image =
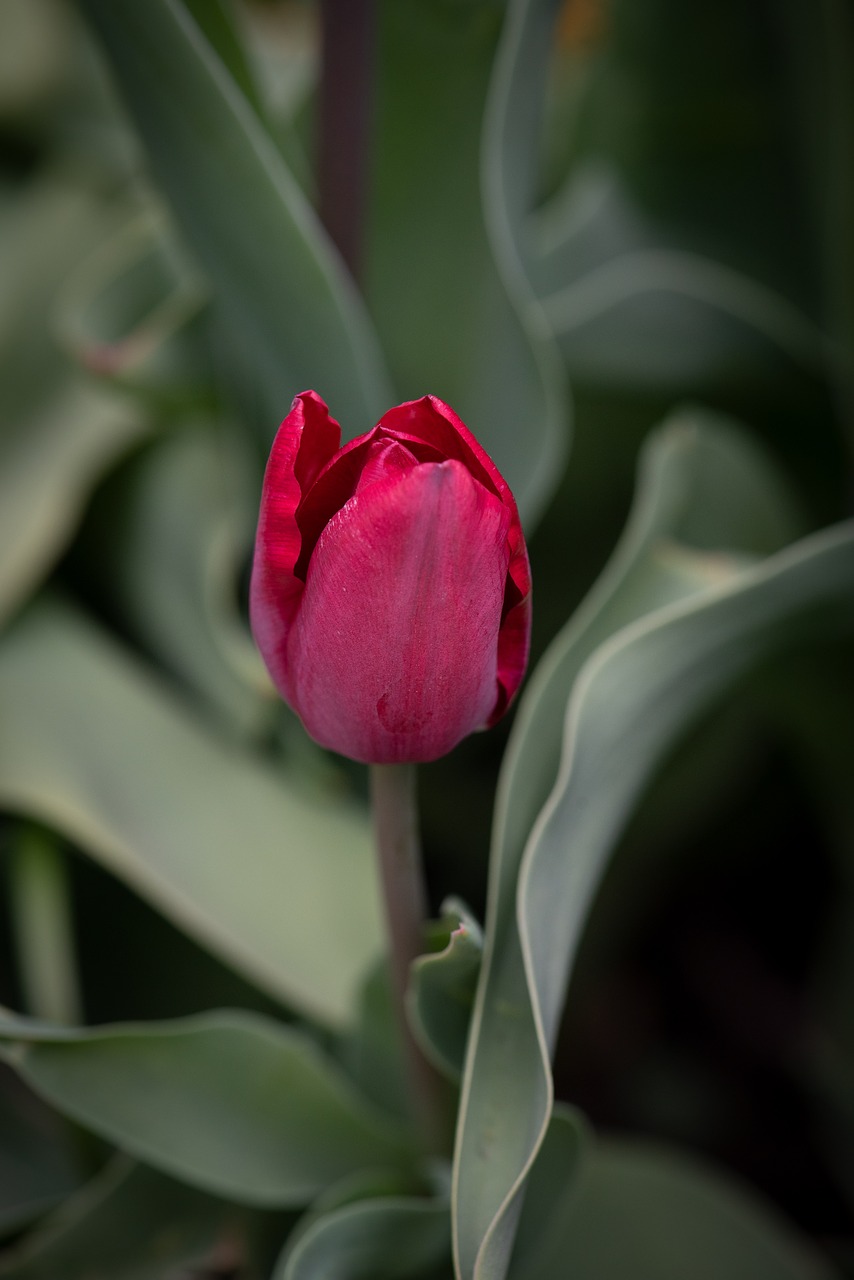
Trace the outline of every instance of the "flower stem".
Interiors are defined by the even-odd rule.
[[[23,998],[28,1012],[35,1017],[58,1024],[73,1024],[80,1021],[80,1000],[77,980],[69,888],[65,861],[54,837],[36,826],[21,824],[9,861],[10,891],[15,941]]]
[[[367,192],[376,18],[375,0],[321,0],[322,49],[319,94],[319,131],[317,157],[318,202],[320,218],[354,278],[358,280],[361,265],[364,217]]]
[[[415,765],[372,765],[370,771],[372,810],[391,954],[392,991],[395,1011],[405,1051],[412,1101],[423,1132],[432,1150],[440,1150],[444,1143],[446,1123],[442,1082],[414,1039],[406,1014],[406,996],[412,962],[424,949],[423,929],[427,913],[427,898],[423,877],[417,819]]]

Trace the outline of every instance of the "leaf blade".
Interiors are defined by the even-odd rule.
[[[81,7],[97,31],[111,59],[124,98],[147,147],[154,174],[168,196],[186,236],[225,306],[231,338],[247,358],[262,394],[270,437],[295,393],[307,386],[320,387],[351,435],[370,427],[392,400],[376,337],[355,289],[302,194],[254,112],[180,0],[157,0],[144,6],[100,0],[81,0]]]
[[[30,1040],[25,1019],[0,1023],[0,1034],[12,1045],[8,1059],[28,1084],[55,1107],[134,1156],[183,1181],[216,1195],[259,1206],[303,1205],[329,1185],[367,1166],[401,1163],[408,1150],[398,1130],[381,1114],[368,1106],[305,1033],[244,1011],[220,1011],[165,1023],[144,1023],[56,1033],[37,1023]]]
[[[724,576],[714,585],[715,557],[709,555],[716,510],[724,512],[722,542],[730,536],[728,508],[707,491],[701,506],[713,519],[698,522],[680,449],[664,434],[658,462],[645,473],[651,485],[612,564],[531,685],[517,721],[502,780],[491,878],[487,952],[476,1004],[465,1076],[455,1175],[458,1274],[479,1280],[503,1276],[513,1239],[520,1193],[551,1113],[552,1089],[548,1061],[566,982],[586,910],[622,824],[662,751],[692,715],[773,644],[777,628],[825,600],[835,602],[847,627],[844,603],[854,569],[851,528],[839,527],[747,568],[736,558],[716,561]],[[562,733],[561,712],[572,689],[559,776],[526,762],[517,744],[535,739],[549,761]],[[694,544],[683,578],[660,559],[662,533],[682,528]],[[550,785],[551,798],[536,816]]]
[[[204,728],[97,628],[67,606],[43,600],[6,633],[0,646],[0,804],[51,824],[265,990],[323,1021],[338,1025],[349,1019],[361,978],[376,958],[383,934],[367,819],[358,807],[309,797],[248,754],[225,744]]]

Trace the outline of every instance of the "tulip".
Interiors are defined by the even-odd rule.
[[[454,412],[431,395],[390,409],[372,430],[340,448],[340,428],[316,392],[298,394],[274,441],[264,480],[252,576],[250,609],[253,634],[277,689],[317,743],[371,765],[430,761],[446,753],[471,731],[494,724],[504,713],[521,683],[527,661],[530,631],[530,577],[527,553],[514,499],[497,468]]]

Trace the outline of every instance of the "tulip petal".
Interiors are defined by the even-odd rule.
[[[394,407],[385,413],[378,424],[379,430],[392,435],[404,442],[419,442],[433,447],[444,457],[461,461],[478,480],[503,500],[506,493],[515,508],[508,485],[489,456],[451,407],[436,396],[429,395]]]
[[[275,438],[264,478],[250,592],[250,610],[252,630],[260,651],[276,685],[284,696],[287,637],[305,584],[296,574],[302,539],[296,516],[298,506],[340,444],[340,426],[330,415],[324,400],[313,391],[306,391],[296,397]]]
[[[355,494],[330,521],[319,537],[309,563],[305,589],[288,640],[286,696],[316,741],[352,758],[373,763],[432,760],[448,752],[463,736],[485,725],[502,696],[497,677],[497,656],[508,566],[511,514],[497,497],[477,481],[461,461],[427,463],[381,479]]]
[[[531,579],[527,548],[517,516],[508,533],[510,556],[504,604],[504,611],[498,646],[498,680],[502,693],[488,722],[489,728],[502,717],[517,692],[526,671],[529,656],[531,625]]]
[[[445,456],[461,461],[473,475],[498,496],[512,515],[508,537],[510,556],[503,620],[499,639],[498,674],[501,693],[488,722],[490,726],[499,720],[516,694],[527,666],[530,643],[531,613],[530,603],[531,581],[527,551],[515,501],[509,487],[492,460],[451,407],[436,396],[426,396],[390,409],[381,419],[377,429],[409,445],[416,443],[432,446]]]

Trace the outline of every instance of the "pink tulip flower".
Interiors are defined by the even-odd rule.
[[[530,630],[530,575],[526,547],[514,499],[499,471],[454,412],[431,395],[390,409],[373,429],[340,449],[340,428],[316,392],[298,394],[274,441],[264,480],[251,585],[251,622],[256,641],[279,692],[317,743],[371,765],[426,761],[442,756],[473,730],[494,724],[505,712],[522,679],[528,658]]]

